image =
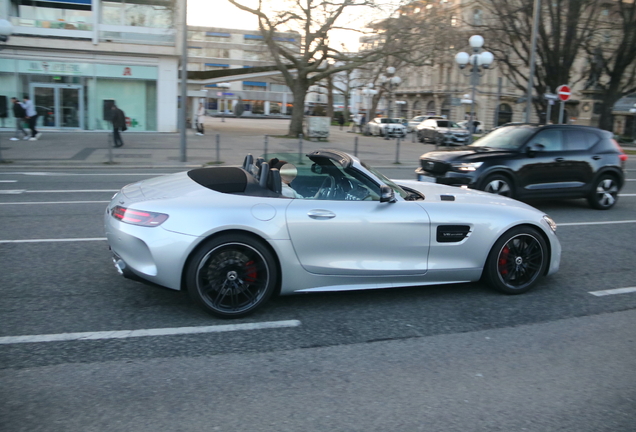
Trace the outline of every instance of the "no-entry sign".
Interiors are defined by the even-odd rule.
[[[557,88],[556,92],[560,100],[565,101],[567,101],[570,97],[571,91],[569,86],[565,85],[562,85]]]

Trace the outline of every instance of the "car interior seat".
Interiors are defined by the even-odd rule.
[[[273,168],[269,170],[267,184],[267,188],[276,193],[281,194],[282,192],[282,182],[280,173],[279,169]]]
[[[252,167],[254,163],[254,159],[252,155],[253,154],[248,153],[245,157],[242,168],[246,171],[251,173],[252,171]]]
[[[260,168],[258,177],[259,183],[262,188],[267,188],[268,180],[270,169],[269,164],[266,162],[262,162]]]

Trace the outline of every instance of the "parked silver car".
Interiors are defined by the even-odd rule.
[[[431,183],[390,180],[352,155],[336,150],[317,150],[298,160],[298,154],[279,155],[267,161],[247,155],[243,166],[200,168],[137,182],[126,186],[114,196],[104,215],[105,231],[117,270],[126,277],[150,282],[175,290],[187,289],[194,301],[213,314],[223,317],[238,317],[253,312],[274,294],[404,287],[469,282],[482,279],[499,291],[512,294],[522,293],[533,287],[542,276],[555,273],[559,267],[561,247],[555,234],[556,226],[547,215],[523,203],[501,196]]]
[[[413,132],[417,130],[417,126],[421,124],[424,120],[431,119],[439,119],[444,120],[445,118],[441,116],[429,115],[420,115],[422,116],[417,116],[408,121],[408,123],[407,128],[408,132]]]
[[[402,124],[402,120],[397,118],[389,118],[379,117],[374,119],[368,124],[369,128],[369,133],[372,135],[386,136],[393,137],[405,137],[407,132],[406,127]]]
[[[419,142],[430,142],[440,144],[449,143],[447,144],[463,145],[468,144],[470,136],[469,131],[452,121],[435,119],[427,119],[417,127],[417,138]]]

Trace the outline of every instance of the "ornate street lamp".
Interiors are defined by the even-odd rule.
[[[380,81],[387,86],[389,94],[388,100],[387,115],[388,118],[392,118],[392,113],[391,109],[392,101],[392,95],[394,90],[402,81],[400,77],[395,75],[396,69],[390,65],[386,70],[386,75],[380,75]],[[389,138],[388,134],[385,134],[385,139],[388,140]]]
[[[479,83],[479,78],[490,66],[494,59],[493,54],[487,51],[482,51],[481,47],[484,45],[484,38],[478,35],[474,35],[469,38],[469,43],[473,50],[472,56],[465,52],[460,52],[456,54],[455,59],[456,62],[462,70],[468,65],[470,65],[469,73],[471,78],[471,108],[469,118],[470,143],[472,141],[472,135],[474,132],[474,122],[475,96],[476,88]]]
[[[365,134],[369,135],[368,134],[368,129],[367,125],[371,120],[370,106],[371,106],[370,100],[379,92],[373,89],[374,85],[373,83],[369,83],[366,88],[362,89],[362,93],[365,97],[365,108],[367,113],[366,120],[364,125],[360,125],[361,129],[365,125]]]
[[[0,19],[0,42],[6,42],[9,40],[9,36],[13,33],[13,28],[12,24],[8,21],[4,19]]]

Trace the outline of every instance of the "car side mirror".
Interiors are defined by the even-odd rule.
[[[389,202],[391,203],[396,201],[394,191],[391,187],[384,185],[380,187],[380,202]]]
[[[541,152],[545,150],[545,146],[542,144],[536,143],[530,145],[526,147],[526,152],[528,156],[534,156],[536,152]]]

